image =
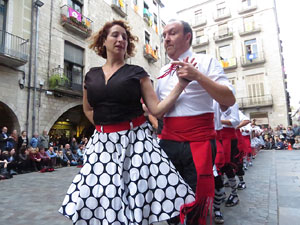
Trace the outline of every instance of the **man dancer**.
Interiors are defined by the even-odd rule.
[[[178,76],[191,81],[177,100],[174,106],[164,116],[164,127],[162,131],[160,144],[183,178],[191,187],[196,192],[196,201],[187,207],[182,207],[186,215],[187,224],[206,224],[207,209],[211,207],[211,203],[214,195],[214,179],[212,171],[213,159],[213,154],[215,154],[215,134],[213,118],[213,99],[225,106],[230,106],[235,103],[235,99],[230,83],[225,75],[221,66],[216,59],[204,54],[194,54],[190,49],[192,41],[192,30],[188,23],[181,21],[173,20],[166,25],[163,32],[164,44],[167,54],[174,61],[162,68],[157,84],[157,94],[160,100],[164,99],[172,89],[177,82]],[[192,59],[190,63],[188,59]],[[176,71],[177,75],[173,75]]]
[[[221,170],[227,175],[229,184],[231,188],[231,193],[227,200],[225,204],[226,207],[230,207],[234,206],[238,204],[239,200],[237,193],[237,185],[235,175],[236,175],[235,171],[241,171],[239,167],[242,167],[242,164],[239,164],[239,155],[240,153],[238,147],[238,142],[235,130],[235,127],[239,126],[240,121],[238,111],[238,103],[231,107],[226,111],[222,113],[221,120],[222,125],[223,123],[223,128],[221,131],[223,148],[224,148],[225,161],[225,165]],[[240,176],[245,175],[241,173]]]

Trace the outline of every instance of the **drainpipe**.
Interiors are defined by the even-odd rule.
[[[34,70],[34,79],[33,86],[34,84],[33,91],[33,103],[32,122],[32,137],[36,130],[36,102],[37,76],[37,66],[38,62],[37,61],[38,49],[38,45],[39,35],[38,37],[39,31],[39,7],[40,7],[44,4],[40,1],[38,0],[36,0],[34,3],[34,8],[36,9],[36,13],[35,34],[35,51]],[[42,5],[37,4],[40,2],[42,3]]]
[[[31,17],[31,23],[30,40],[30,49],[29,60],[28,77],[28,85],[27,101],[26,118],[26,125],[25,123],[26,129],[26,133],[29,134],[28,129],[29,131],[29,119],[30,101],[31,83],[31,76],[32,64],[32,60],[33,42],[33,30],[34,22],[33,24],[34,18],[34,0],[32,0]]]

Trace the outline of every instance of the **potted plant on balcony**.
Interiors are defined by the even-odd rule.
[[[63,87],[69,84],[69,81],[68,76],[67,78],[64,74],[60,75],[62,74],[53,74],[49,79],[49,87],[52,89],[54,89],[58,87],[59,86],[63,86]]]

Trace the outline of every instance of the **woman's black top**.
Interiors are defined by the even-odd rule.
[[[125,64],[114,73],[105,84],[105,76],[102,67],[96,67],[91,69],[85,76],[85,85],[84,87],[87,91],[87,98],[90,105],[93,109],[94,113],[93,117],[95,125],[113,124],[125,121],[128,121],[141,115],[144,113],[141,102],[140,101],[142,96],[141,93],[140,79],[148,75],[145,70],[141,67],[134,65]]]

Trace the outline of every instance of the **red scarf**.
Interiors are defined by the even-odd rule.
[[[190,146],[193,158],[197,173],[197,177],[196,198],[194,202],[181,206],[180,218],[182,224],[187,213],[192,216],[187,218],[187,224],[206,224],[206,218],[209,209],[212,209],[212,204],[214,196],[214,179],[212,167],[212,156],[210,140],[215,139],[216,135],[214,128],[214,113],[207,113],[199,116],[179,117],[164,117],[164,126],[162,132],[162,139],[183,142],[187,141],[190,142]]]

